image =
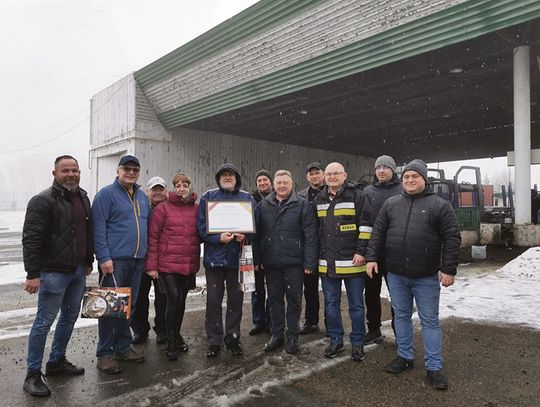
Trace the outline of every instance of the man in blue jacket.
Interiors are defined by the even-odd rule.
[[[136,182],[139,176],[140,168],[139,160],[131,154],[121,157],[117,170],[117,176],[114,183],[103,188],[96,194],[92,208],[95,252],[103,278],[102,286],[112,287],[116,284],[120,287],[131,287],[132,293],[131,305],[133,313],[144,267],[144,261],[147,250],[147,229],[150,213],[150,207],[147,197]],[[99,339],[97,347],[98,369],[109,374],[121,373],[121,367],[117,361],[136,363],[144,362],[144,357],[131,348],[132,340],[130,321],[119,318],[104,318],[99,320]]]
[[[247,192],[240,190],[241,184],[241,176],[233,164],[223,164],[218,169],[215,177],[218,188],[207,191],[202,197],[200,201],[197,223],[199,234],[204,244],[204,263],[207,286],[207,297],[205,326],[208,340],[208,346],[207,357],[215,357],[219,354],[221,341],[225,343],[225,348],[234,356],[239,356],[243,354],[239,342],[243,300],[243,292],[239,290],[238,279],[239,256],[242,242],[246,238],[245,234],[226,232],[219,234],[207,234],[207,221],[206,217],[208,201],[240,200],[251,202],[254,209],[256,205],[254,198]],[[222,302],[226,283],[227,293],[227,309],[225,325],[225,333],[223,329]]]

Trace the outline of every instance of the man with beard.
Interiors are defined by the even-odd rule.
[[[78,162],[73,156],[64,155],[55,159],[53,175],[54,179],[52,186],[31,199],[27,208],[23,231],[23,252],[24,264],[27,275],[25,290],[31,294],[39,293],[37,312],[28,340],[27,373],[23,389],[32,396],[50,396],[50,389],[42,378],[41,367],[48,332],[58,313],[60,313],[46,369],[46,376],[61,375],[84,375],[84,368],[75,366],[66,359],[65,352],[78,316],[85,287],[86,275],[91,274],[93,259],[92,228],[90,217],[90,203],[86,192],[79,187],[80,173]]]

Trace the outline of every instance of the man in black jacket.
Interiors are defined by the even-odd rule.
[[[28,204],[23,230],[23,254],[24,264],[27,275],[25,290],[31,294],[39,293],[37,312],[28,340],[27,373],[23,389],[33,396],[50,396],[50,389],[42,378],[41,367],[48,332],[59,311],[60,315],[56,328],[46,369],[46,376],[61,375],[82,375],[85,369],[74,365],[66,359],[65,352],[78,316],[85,287],[86,276],[92,271],[93,256],[92,229],[90,218],[90,203],[86,192],[79,187],[80,172],[77,160],[71,156],[65,155],[55,159],[53,175],[54,179],[52,186],[32,198]]]
[[[363,189],[363,199],[365,203],[365,207],[371,209],[362,211],[369,224],[372,226],[383,204],[389,197],[402,193],[402,186],[396,174],[396,165],[394,159],[387,155],[382,155],[376,159],[374,167],[375,171],[374,182]],[[378,260],[379,273],[375,274],[373,278],[366,279],[365,284],[365,293],[366,315],[368,331],[364,342],[366,345],[383,340],[380,328],[381,324],[381,302],[380,297],[382,282],[382,278],[385,274],[384,257],[381,256]],[[366,246],[368,241],[364,240]]]
[[[317,223],[315,215],[308,202],[302,198],[297,196],[292,189],[293,185],[291,173],[285,170],[278,170],[274,178],[274,191],[258,205],[258,210],[257,232],[255,250],[255,261],[257,265],[262,265],[266,279],[270,308],[272,338],[265,344],[264,351],[269,352],[284,345],[285,314],[287,321],[287,336],[286,353],[295,354],[299,349],[298,342],[299,324],[302,306],[302,292],[304,273],[308,274],[314,272],[317,265]],[[287,297],[287,309],[285,313],[284,297]]]
[[[403,193],[390,198],[384,203],[376,220],[366,254],[367,264],[367,273],[369,277],[378,272],[377,262],[383,255],[386,261],[387,277],[392,306],[395,314],[395,326],[397,349],[397,357],[385,366],[389,373],[399,374],[413,367],[413,330],[412,315],[414,298],[420,319],[424,346],[424,359],[428,379],[433,387],[440,389],[447,389],[448,381],[442,373],[442,337],[439,318],[440,283],[445,287],[453,285],[459,258],[460,238],[459,226],[451,204],[434,194],[427,185],[427,165],[421,160],[412,160],[404,169],[402,177]]]
[[[361,361],[365,358],[363,348],[365,333],[364,301],[363,296],[365,277],[365,244],[361,241],[370,239],[362,221],[362,214],[361,191],[356,188],[354,184],[347,182],[347,174],[342,164],[335,162],[328,165],[325,170],[325,187],[317,196],[312,203],[317,215],[319,226],[318,234],[320,247],[318,272],[321,276],[325,305],[325,314],[327,322],[327,332],[331,342],[324,352],[325,357],[334,358],[344,350],[343,338],[344,334],[341,312],[342,285],[345,284],[352,328],[350,337],[352,346],[351,353],[352,360]]]
[[[260,270],[255,273],[255,291],[251,293],[252,316],[253,328],[249,331],[249,335],[253,336],[270,330],[271,325],[269,307],[268,301],[266,299],[266,292],[263,272]],[[255,175],[256,189],[252,194],[253,197],[258,204],[273,191],[272,185],[273,178],[270,172],[264,169],[260,169]]]
[[[318,331],[319,315],[320,304],[319,297],[319,276],[317,272],[304,275],[305,320],[306,321],[299,332],[300,336]],[[324,186],[324,171],[321,163],[317,162],[312,162],[307,165],[306,170],[306,180],[310,183],[308,187],[298,192],[298,196],[312,202]],[[326,318],[325,323],[326,326]]]

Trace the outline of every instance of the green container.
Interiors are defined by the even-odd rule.
[[[480,208],[457,208],[456,213],[457,219],[461,230],[470,230],[479,231],[480,230],[481,214]]]

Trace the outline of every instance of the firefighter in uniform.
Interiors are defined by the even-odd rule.
[[[316,211],[319,224],[320,253],[318,270],[321,277],[327,322],[327,327],[330,343],[324,353],[325,357],[334,358],[344,349],[343,340],[344,333],[340,307],[342,281],[345,285],[349,307],[349,314],[352,325],[352,331],[350,336],[352,348],[351,355],[353,360],[362,361],[365,356],[363,350],[365,332],[364,301],[363,296],[365,277],[365,264],[363,240],[369,240],[371,232],[371,227],[362,225],[361,212],[361,191],[353,184],[347,181],[347,174],[342,164],[335,162],[328,165],[325,170],[325,186],[313,201],[313,206]]]

